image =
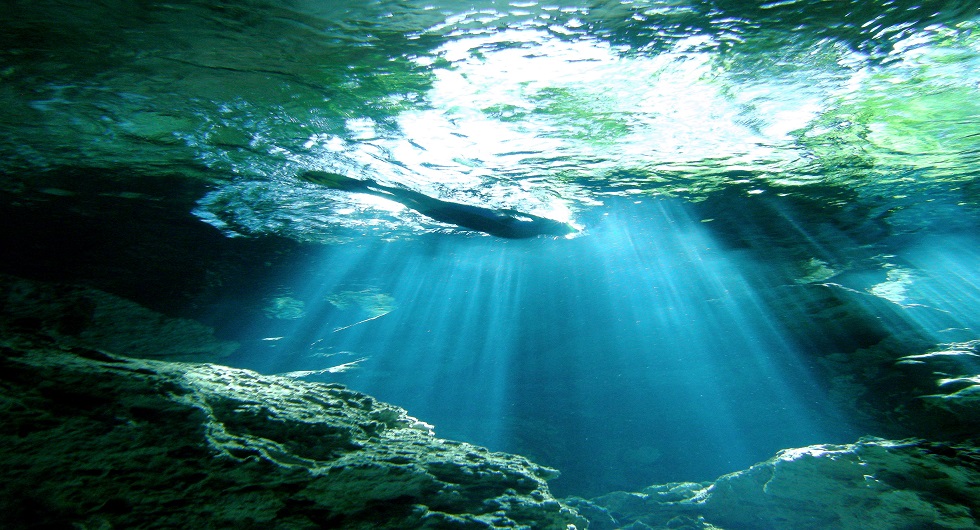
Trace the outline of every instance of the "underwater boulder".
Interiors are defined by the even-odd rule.
[[[0,527],[7,528],[526,528],[585,528],[587,521],[551,497],[546,481],[558,473],[517,456],[492,452],[474,445],[435,438],[429,425],[407,415],[405,411],[339,385],[310,383],[221,366],[120,358],[78,346],[71,351],[18,339],[0,343],[0,394],[5,412],[0,430]]]

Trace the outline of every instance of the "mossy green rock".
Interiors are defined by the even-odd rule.
[[[0,344],[0,396],[2,400],[0,528],[290,528],[551,528],[586,527],[586,521],[552,497],[545,482],[557,473],[518,457],[434,437],[430,426],[407,415],[406,411],[337,385],[309,383],[214,365],[126,359],[87,349],[66,350],[22,340]]]

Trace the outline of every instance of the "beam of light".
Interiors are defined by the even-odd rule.
[[[516,255],[513,245],[488,238],[475,238],[460,242],[450,238],[438,243],[432,254],[409,258],[401,269],[402,284],[394,291],[399,298],[414,302],[413,309],[381,338],[394,351],[379,362],[383,368],[366,382],[368,388],[383,395],[413,396],[411,402],[421,409],[430,411],[448,428],[442,434],[479,442],[494,447],[504,447],[508,399],[508,384],[512,371],[520,370],[521,362],[514,348],[514,339],[524,283],[520,255]]]
[[[625,200],[583,238],[504,241],[496,238],[430,234],[418,239],[392,242],[370,241],[326,250],[320,261],[281,279],[293,298],[303,302],[303,318],[284,320],[265,319],[253,334],[277,341],[257,341],[249,362],[269,373],[298,373],[309,379],[341,382],[401,406],[436,426],[437,434],[528,455],[564,471],[556,486],[560,492],[600,492],[672,480],[706,479],[750,465],[782,447],[851,439],[853,434],[838,419],[744,270],[749,265],[715,246],[705,227],[674,202],[629,203]],[[397,307],[382,317],[360,316],[352,305],[338,304],[338,294],[351,286],[387,295]],[[346,372],[329,370],[347,364]]]
[[[616,212],[584,242],[590,253],[602,257],[599,278],[608,288],[595,302],[605,302],[605,307],[579,307],[581,321],[605,323],[605,331],[589,326],[576,335],[587,345],[590,335],[601,337],[601,364],[595,367],[587,349],[571,343],[565,349],[580,350],[573,358],[589,367],[582,371],[605,374],[597,389],[607,386],[615,399],[604,404],[613,420],[619,409],[635,411],[635,421],[606,423],[608,437],[659,448],[662,468],[686,466],[692,475],[706,476],[729,465],[749,461],[767,444],[788,446],[808,440],[846,438],[847,426],[830,424],[840,420],[801,359],[800,354],[744,271],[752,265],[718,249],[703,224],[690,218],[683,208],[666,201],[634,208],[632,217]],[[641,460],[615,462],[625,468],[635,468]]]

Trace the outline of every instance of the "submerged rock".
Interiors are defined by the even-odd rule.
[[[917,396],[918,403],[910,403],[899,410],[906,422],[931,427],[936,430],[963,437],[974,436],[980,431],[980,340],[961,342],[946,344],[921,354],[902,357],[895,364],[911,380],[917,383],[916,387],[922,393]]]
[[[0,431],[0,527],[7,528],[519,528],[585,528],[586,521],[552,497],[545,482],[558,473],[519,457],[434,437],[430,426],[407,415],[405,411],[335,384],[316,384],[213,365],[125,359],[88,349],[29,346],[9,340],[0,345],[0,397],[4,411]]]
[[[937,343],[937,337],[976,337],[975,331],[957,326],[956,319],[945,310],[916,303],[904,304],[896,303],[897,290],[880,291],[881,283],[874,283],[865,292],[834,283],[782,286],[774,305],[797,342],[812,360],[815,371],[825,382],[829,402],[862,432],[895,439],[917,438],[959,441],[974,437],[980,430],[980,382],[980,339]],[[918,326],[918,322],[929,322],[933,332]]]
[[[710,528],[768,530],[796,530],[805,528],[882,530],[899,528],[972,529],[980,526],[980,498],[975,494],[980,482],[980,450],[966,445],[952,445],[918,440],[896,441],[866,438],[854,444],[840,445],[818,445],[781,451],[773,458],[742,471],[723,476],[712,483],[682,483],[653,486],[640,492],[616,492],[588,501],[579,499],[568,501],[593,522],[592,529],[633,528]]]
[[[129,300],[89,287],[41,282],[0,274],[0,330],[6,335],[42,335],[64,347],[78,347],[124,353],[131,357],[192,361],[214,361],[229,355],[239,347],[237,343],[216,339],[213,329],[190,319],[168,317]]]

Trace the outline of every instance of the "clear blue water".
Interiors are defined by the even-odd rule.
[[[305,246],[289,260],[256,260],[247,285],[209,269],[204,282],[215,297],[187,311],[242,345],[228,364],[312,380],[340,382],[406,408],[445,436],[522,454],[562,471],[555,493],[589,495],[671,481],[707,480],[764,459],[780,448],[914,433],[865,414],[875,399],[858,388],[879,388],[897,356],[978,338],[980,322],[980,184],[980,13],[977,2],[903,1],[673,2],[383,1],[363,2],[124,3],[16,2],[9,6],[0,43],[0,166],[4,193],[68,201],[86,183],[34,184],[33,177],[75,167],[110,171],[120,188],[113,197],[148,211],[167,203],[134,183],[163,175],[205,187],[188,211],[229,238],[292,240]],[[297,178],[306,170],[328,171],[488,209],[511,209],[572,223],[582,229],[578,237],[506,240],[435,221],[394,201],[320,186]],[[895,358],[861,365],[868,351],[895,350]]]
[[[806,312],[786,312],[786,299],[796,288],[763,256],[724,244],[688,203],[666,199],[614,200],[598,209],[585,237],[511,240],[442,234],[405,241],[368,240],[324,248],[319,256],[286,272],[246,305],[271,307],[275,300],[291,300],[281,319],[253,311],[237,337],[245,345],[232,363],[271,373],[336,369],[332,372],[308,374],[307,380],[338,381],[404,407],[435,426],[438,435],[528,455],[563,472],[552,485],[557,493],[586,495],[671,481],[708,480],[763,460],[781,448],[853,440],[864,434],[882,434],[854,424],[828,395],[826,372],[819,371],[814,352],[851,351],[865,340],[861,327],[826,330],[813,342],[793,331]],[[889,313],[876,306],[872,321],[886,320],[897,331],[915,329],[951,340],[950,327],[967,337],[978,326],[977,239],[974,234],[933,234],[911,244],[897,260],[917,278],[903,287],[904,305],[929,304],[918,314],[894,303]],[[880,271],[843,280],[853,289],[866,290],[887,280]],[[350,293],[342,303],[335,294]]]

